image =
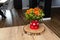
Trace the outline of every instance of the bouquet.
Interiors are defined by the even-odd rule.
[[[43,19],[44,14],[43,10],[39,8],[32,8],[28,9],[25,13],[26,19],[31,21],[32,20],[37,20],[41,21],[42,17]]]

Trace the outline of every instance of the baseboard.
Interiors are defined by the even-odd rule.
[[[60,8],[60,6],[51,6],[51,8]]]
[[[29,7],[23,7],[25,8],[21,8],[24,9],[29,9]]]
[[[43,22],[45,20],[51,20],[51,17],[47,18],[43,18]]]

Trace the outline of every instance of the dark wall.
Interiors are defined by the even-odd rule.
[[[29,7],[32,8],[37,7],[37,0],[29,0]]]
[[[45,0],[45,2],[44,7],[45,5],[44,9],[45,17],[51,17],[51,8],[52,0]]]
[[[22,0],[13,0],[14,8],[18,9],[22,9]]]

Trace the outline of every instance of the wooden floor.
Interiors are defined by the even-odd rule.
[[[53,31],[60,37],[60,10],[59,12],[60,8],[54,8],[53,10],[52,8],[51,14],[51,18],[53,18],[49,21],[44,21],[45,24]]]
[[[24,25],[30,22],[28,21],[24,18],[24,14],[25,10],[18,10],[13,9],[9,10],[11,11],[7,10],[5,15],[6,15],[7,18],[4,20],[3,21],[0,15],[0,28],[9,27],[15,26]],[[48,21],[43,21],[48,27],[60,37],[60,10],[59,12],[60,9],[52,9],[51,16],[52,19]]]

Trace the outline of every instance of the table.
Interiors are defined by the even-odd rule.
[[[0,3],[4,3],[8,0],[0,0]]]
[[[60,38],[53,32],[43,23],[41,25],[45,27],[45,31],[41,34],[37,36],[38,35],[33,36],[35,35],[29,35],[24,33],[23,28],[25,25],[21,26],[8,27],[4,28],[0,28],[0,40],[60,40]]]

